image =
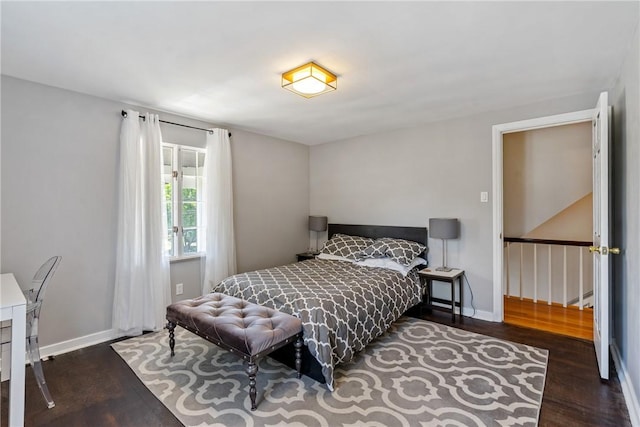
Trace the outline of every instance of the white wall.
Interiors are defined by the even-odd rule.
[[[503,138],[503,182],[504,234],[508,237],[521,237],[592,191],[591,122],[589,122],[505,134]],[[589,207],[584,213],[590,219],[593,210]],[[592,234],[591,225],[586,230],[587,238]],[[547,236],[546,238],[560,239],[560,236]]]
[[[612,245],[621,247],[622,255],[612,257],[613,267],[613,316],[614,324],[613,333],[616,349],[619,353],[623,377],[622,386],[635,425],[640,425],[640,311],[638,307],[640,301],[640,122],[640,36],[637,29],[619,79],[610,96],[610,102],[613,106],[613,134],[612,157],[613,191],[613,234]]]
[[[115,260],[120,111],[129,105],[2,76],[1,227],[1,272],[13,272],[23,288],[29,283],[35,271],[46,258],[55,254],[62,255],[63,260],[55,276],[43,307],[40,335],[43,346],[111,329],[111,322]],[[234,176],[238,265],[240,269],[269,266],[294,261],[295,253],[305,249],[308,243],[307,217],[309,212],[308,179],[308,146],[231,129]],[[199,294],[200,262],[196,260],[172,264],[172,283],[185,282],[185,297]],[[162,124],[163,138],[168,141],[198,146],[204,146],[204,132]],[[161,119],[207,128],[213,125],[160,112]],[[150,111],[140,107],[131,107],[140,111]]]
[[[461,237],[449,243],[448,264],[465,269],[473,291],[475,307],[483,312],[492,312],[492,212],[491,195],[488,203],[480,203],[480,191],[492,191],[492,125],[585,109],[594,107],[598,96],[596,92],[502,111],[493,112],[386,133],[360,137],[311,147],[310,160],[310,179],[311,211],[328,215],[329,222],[411,226],[426,226],[430,217],[458,217],[461,222]],[[441,257],[441,243],[430,239],[430,261],[439,264]],[[465,306],[469,306],[471,299],[467,288],[465,295]]]

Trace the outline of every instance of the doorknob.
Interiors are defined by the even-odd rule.
[[[616,255],[620,254],[620,249],[615,247],[613,248],[608,248],[604,246],[602,248],[594,246],[589,246],[589,252],[592,253],[597,252],[603,255],[614,254]]]

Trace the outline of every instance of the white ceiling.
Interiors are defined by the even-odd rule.
[[[421,125],[428,122],[611,88],[620,70],[639,19],[638,2],[229,2],[1,2],[1,69],[3,74],[62,88],[202,119],[220,125],[238,128],[311,145],[355,136]],[[337,91],[307,100],[279,87],[281,73],[312,59],[339,75]]]

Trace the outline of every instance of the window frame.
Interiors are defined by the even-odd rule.
[[[206,155],[206,149],[199,147],[181,144],[171,143],[162,141],[163,156],[165,148],[170,148],[172,155],[172,177],[171,210],[173,223],[172,240],[173,253],[166,252],[170,262],[198,258],[206,255],[206,243],[204,239],[198,247],[203,249],[197,252],[189,253],[184,253],[184,238],[182,205],[184,201],[183,198],[183,150],[187,150],[192,151]],[[204,214],[201,219],[201,227],[206,229],[206,223]],[[163,187],[164,189],[164,177],[165,173],[163,169]],[[169,231],[169,224],[167,224],[167,231]],[[163,167],[164,169],[164,156],[163,158]],[[196,231],[199,227],[196,224]]]

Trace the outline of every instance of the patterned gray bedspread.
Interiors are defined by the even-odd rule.
[[[404,277],[400,273],[386,269],[360,266],[346,262],[314,259],[287,265],[230,276],[212,290],[227,294],[294,315],[302,320],[304,340],[310,352],[320,363],[328,388],[332,391],[334,384],[333,373],[336,365],[350,360],[370,342],[383,333],[409,308],[421,301],[421,286],[417,275],[414,270]]]

